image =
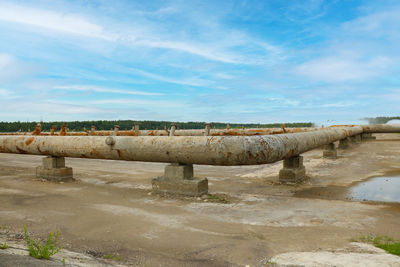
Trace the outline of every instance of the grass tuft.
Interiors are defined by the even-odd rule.
[[[122,257],[118,255],[119,256],[110,253],[109,254],[105,254],[103,257],[103,259],[107,259],[112,260],[119,262],[122,261]]]
[[[27,227],[25,225],[24,228],[24,234],[25,240],[29,250],[29,255],[35,258],[40,259],[48,259],[52,256],[57,253],[61,250],[61,247],[57,247],[56,245],[58,238],[59,234],[59,230],[54,236],[54,232],[50,232],[49,237],[46,243],[41,243],[43,242],[36,241],[30,237],[27,231]]]
[[[5,241],[4,244],[0,244],[0,249],[8,249],[9,247]]]
[[[229,200],[224,196],[220,195],[208,194],[207,197],[207,199],[213,202],[223,203],[225,204],[229,203]]]
[[[362,236],[364,237],[360,237],[357,241],[373,244],[373,245],[386,251],[391,254],[395,255],[400,256],[400,240],[395,240],[394,238],[386,236]],[[352,241],[354,240],[353,238]]]
[[[378,236],[373,239],[373,243],[375,246],[384,250],[391,254],[393,254],[399,256],[400,256],[400,240],[394,240],[393,238],[385,236]]]

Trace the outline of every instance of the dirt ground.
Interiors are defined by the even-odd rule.
[[[0,154],[0,242],[23,242],[21,234],[25,224],[33,236],[45,238],[50,231],[60,229],[60,243],[66,250],[84,253],[101,259],[106,255],[112,255],[113,260],[106,261],[112,265],[159,266],[264,266],[275,255],[290,252],[328,251],[348,246],[351,239],[371,234],[400,238],[400,203],[353,202],[347,193],[349,186],[372,177],[400,173],[400,134],[376,134],[378,140],[361,142],[348,150],[338,150],[339,159],[322,159],[322,150],[317,149],[303,154],[308,180],[302,185],[281,185],[278,181],[278,174],[283,162],[265,165],[228,167],[194,165],[195,176],[209,178],[209,192],[217,196],[212,199],[159,196],[151,193],[151,178],[162,175],[165,164],[66,158],[66,166],[73,167],[75,182],[63,183],[52,183],[35,179],[35,167],[41,164],[41,156]]]

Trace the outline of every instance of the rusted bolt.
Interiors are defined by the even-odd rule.
[[[114,145],[116,141],[114,140],[116,139],[111,136],[108,136],[105,141],[106,144],[110,146],[113,146]]]

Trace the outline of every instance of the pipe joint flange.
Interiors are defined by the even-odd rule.
[[[116,141],[114,137],[108,136],[105,141],[106,144],[110,146],[111,146],[115,145]]]

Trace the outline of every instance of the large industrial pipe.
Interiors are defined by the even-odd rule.
[[[374,125],[362,125],[364,134],[365,133],[400,133],[400,125],[381,124],[378,124]]]
[[[0,136],[0,153],[15,153],[82,158],[107,159],[136,161],[182,163],[212,165],[250,165],[272,163],[322,146],[347,137],[362,133],[363,129],[360,125],[351,127],[342,127],[326,128],[316,131],[299,133],[255,136],[175,136],[171,137],[141,136],[136,137],[110,136],[106,137],[92,136]]]
[[[242,136],[265,135],[271,134],[294,133],[300,132],[315,131],[321,128],[309,127],[304,127],[300,128],[270,128],[236,129],[209,129],[209,136]],[[170,136],[170,131],[162,130],[120,130],[117,132],[117,136]],[[65,133],[65,136],[110,136],[114,134],[114,130],[110,131],[70,132]],[[206,129],[190,129],[186,130],[174,130],[174,136],[202,136],[206,135]],[[0,135],[27,135],[27,133],[0,133]],[[59,135],[58,133],[42,132],[41,131],[40,135]],[[29,132],[28,135],[32,135]]]

